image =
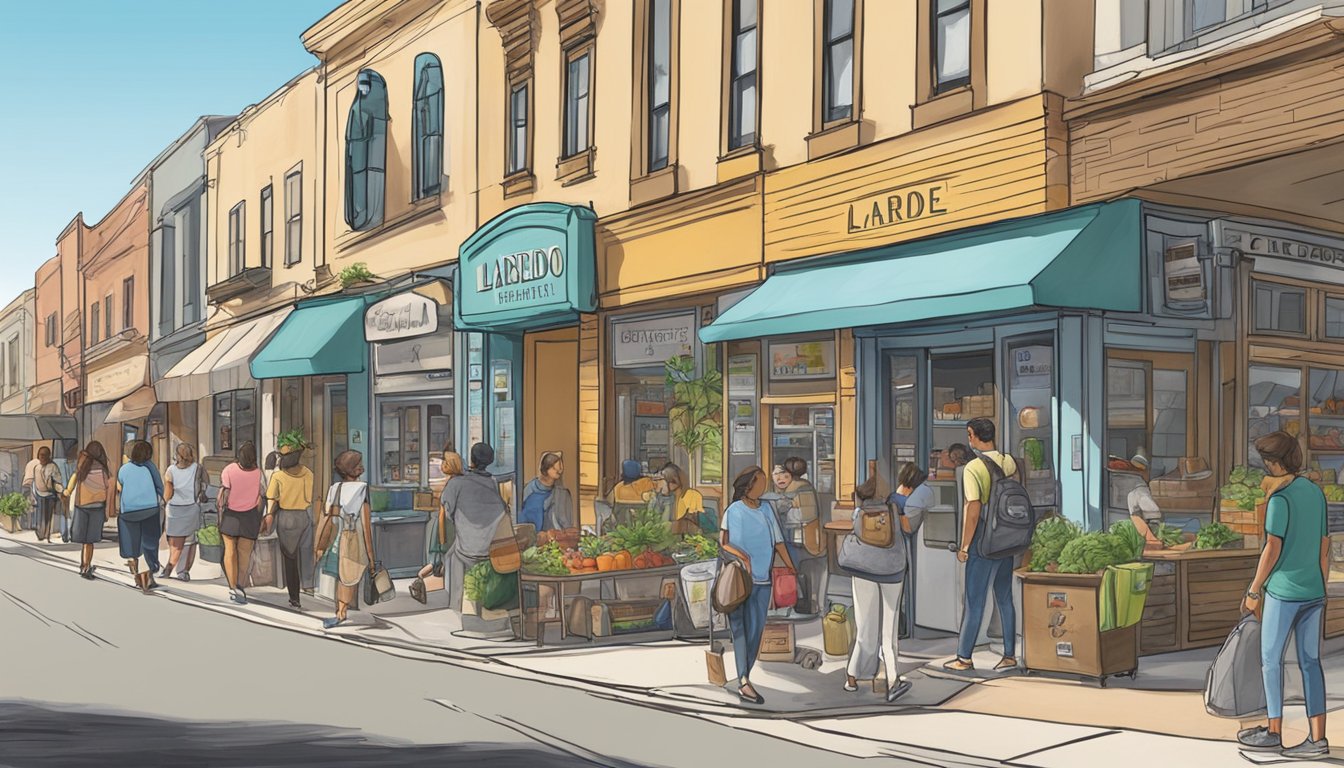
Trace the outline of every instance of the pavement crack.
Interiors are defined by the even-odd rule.
[[[78,628],[83,633],[112,648],[119,649],[119,646],[94,633],[83,627],[76,622],[73,622],[74,626]]]
[[[0,594],[2,594],[12,603],[27,613],[41,622],[47,627],[51,627],[52,623],[41,613],[21,599],[6,590],[0,589]]]

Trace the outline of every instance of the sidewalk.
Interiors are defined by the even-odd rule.
[[[161,578],[157,596],[289,630],[380,648],[386,652],[478,667],[494,673],[535,679],[820,746],[819,739],[843,754],[899,755],[945,763],[953,755],[977,755],[963,764],[1076,765],[1121,765],[1104,759],[1124,755],[1127,767],[1141,750],[1158,749],[1166,765],[1239,765],[1234,739],[1241,723],[1207,716],[1202,703],[1203,676],[1216,649],[1144,658],[1136,680],[1115,680],[1109,688],[1040,676],[969,678],[941,671],[944,658],[919,657],[920,642],[903,643],[901,669],[914,688],[894,705],[862,683],[857,694],[842,691],[845,658],[823,656],[822,668],[812,671],[786,663],[761,663],[752,680],[768,701],[764,707],[741,707],[734,692],[705,683],[704,642],[589,643],[583,640],[538,649],[534,642],[482,640],[459,636],[461,617],[445,609],[446,595],[432,593],[426,607],[406,597],[408,582],[398,582],[398,598],[370,612],[352,612],[350,623],[327,632],[320,622],[334,610],[330,601],[305,594],[303,611],[289,609],[284,589],[249,589],[249,606],[230,604],[218,565],[197,561],[190,582]],[[78,546],[37,544],[30,530],[15,534],[0,533],[0,546],[76,574]],[[103,543],[94,554],[98,578],[133,588],[133,582],[113,543]],[[1344,706],[1344,655],[1339,642],[1327,645],[1327,686],[1332,710]],[[797,645],[822,650],[819,620],[797,626]],[[1284,738],[1294,744],[1305,735],[1305,719],[1291,707]],[[1336,717],[1327,731],[1333,741],[1344,746],[1344,723]],[[986,650],[977,657],[977,666],[989,667],[997,658]],[[1290,673],[1287,695],[1300,697],[1300,682]],[[733,663],[730,652],[724,659],[731,676]]]

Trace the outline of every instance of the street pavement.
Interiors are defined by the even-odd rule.
[[[750,764],[785,766],[859,765],[857,758],[707,720],[634,705],[539,680],[496,675],[430,659],[414,659],[256,623],[140,592],[108,579],[85,581],[70,569],[30,558],[30,549],[6,540],[0,551],[0,630],[6,650],[0,672],[0,766],[226,765],[231,766],[367,765],[616,766],[707,766],[747,760]],[[880,765],[919,765],[890,757],[877,760]]]

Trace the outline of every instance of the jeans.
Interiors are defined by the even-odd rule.
[[[145,520],[137,521],[127,521],[123,515],[118,517],[119,548],[121,557],[129,560],[143,555],[147,569],[151,574],[159,572],[161,566],[158,555],[160,538],[162,534],[162,522],[160,514],[155,514]]]
[[[1313,717],[1325,714],[1326,699],[1324,678],[1320,659],[1323,637],[1324,599],[1305,601],[1283,601],[1266,592],[1264,599],[1261,640],[1261,658],[1268,719],[1281,718],[1283,713],[1283,663],[1290,631],[1296,635],[1297,660],[1302,675],[1307,716]]]
[[[748,679],[759,652],[773,589],[771,584],[754,584],[746,601],[728,616],[732,634],[734,654],[739,683]]]
[[[968,558],[965,567],[965,611],[960,629],[957,654],[961,659],[971,659],[983,621],[987,599],[992,587],[1003,630],[1004,653],[1005,657],[1015,657],[1016,619],[1012,591],[1014,558],[988,559],[978,556],[974,542],[969,549]]]

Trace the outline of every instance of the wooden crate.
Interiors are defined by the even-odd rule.
[[[1221,643],[1240,618],[1242,604],[1247,587],[1254,576],[1259,553],[1251,552],[1243,556],[1189,561],[1184,563],[1185,581],[1183,585],[1186,617],[1185,647],[1197,647]]]
[[[1150,585],[1140,626],[1140,654],[1145,655],[1174,651],[1180,648],[1178,637],[1177,599],[1178,580],[1174,563],[1155,563],[1153,580]]]

